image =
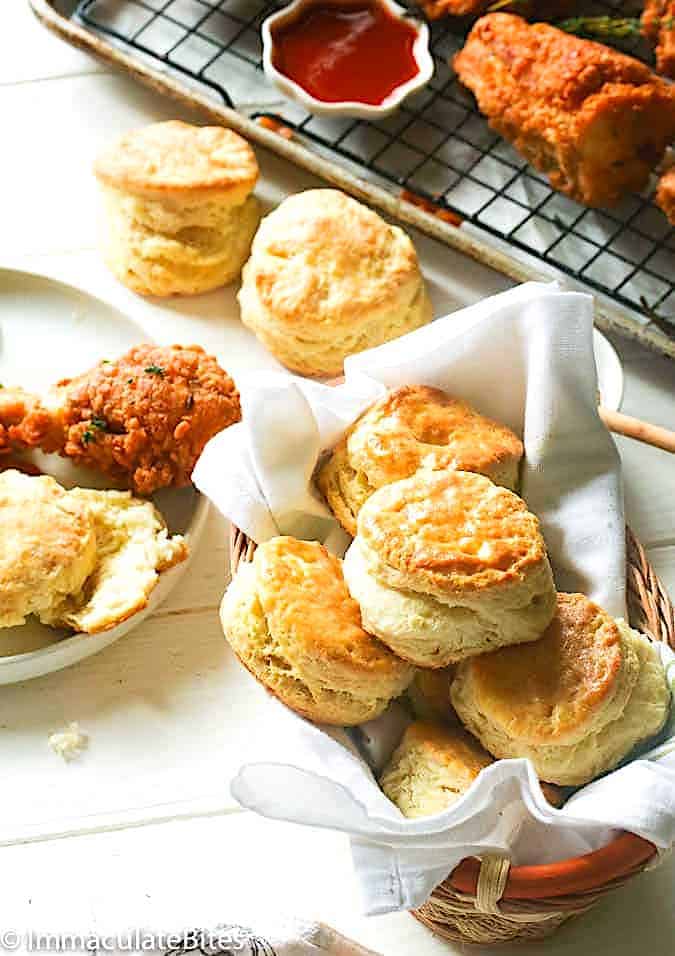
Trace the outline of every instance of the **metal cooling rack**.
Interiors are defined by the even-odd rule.
[[[645,328],[654,314],[666,321],[657,323],[667,337],[675,338],[675,231],[652,201],[653,189],[626,198],[618,207],[601,211],[588,209],[553,191],[546,180],[489,128],[471,96],[458,82],[447,62],[464,42],[465,31],[449,20],[430,25],[436,72],[429,86],[409,100],[391,117],[380,122],[312,116],[272,86],[262,72],[261,20],[283,4],[253,0],[81,0],[73,19],[127,51],[190,84],[205,86],[226,105],[253,119],[266,116],[293,130],[298,140],[399,196],[404,189],[455,213],[485,240],[539,260],[582,283],[632,312],[632,321]],[[584,12],[626,13],[626,2],[612,0],[584,5]],[[649,61],[648,46],[635,39],[620,44],[631,53]]]

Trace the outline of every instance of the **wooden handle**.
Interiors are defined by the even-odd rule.
[[[600,405],[598,410],[600,417],[610,431],[629,437],[675,454],[675,432],[605,408]]]

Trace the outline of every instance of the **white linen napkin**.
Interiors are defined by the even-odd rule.
[[[556,284],[528,283],[444,318],[392,342],[346,360],[344,384],[334,388],[280,373],[255,375],[240,383],[244,419],[209,442],[192,477],[197,485],[231,521],[258,542],[280,533],[321,540],[336,553],[343,553],[348,540],[312,487],[311,476],[321,451],[332,446],[346,426],[388,387],[413,383],[436,386],[466,400],[522,435],[525,447],[521,494],[540,519],[559,590],[585,592],[615,616],[625,616],[625,566],[624,521],[618,457],[612,440],[597,416],[596,377],[592,345],[592,299],[584,294],[562,292]],[[463,857],[491,852],[509,853],[514,862],[549,862],[605,845],[613,828],[631,829],[665,849],[675,837],[675,744],[674,740],[576,793],[560,811],[546,802],[528,760],[499,761],[484,770],[466,795],[446,812],[430,818],[407,821],[382,793],[355,742],[360,734],[317,728],[269,698],[262,710],[261,755],[243,767],[230,787],[238,802],[267,816],[348,832],[367,913],[377,913],[419,906]],[[359,736],[371,742],[364,752],[384,760],[402,732],[400,714],[395,706]],[[663,649],[664,662],[671,663],[675,656]]]

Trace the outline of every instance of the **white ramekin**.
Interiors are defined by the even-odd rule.
[[[273,46],[273,29],[293,21],[306,9],[319,3],[325,4],[327,0],[294,0],[290,4],[265,19],[261,26],[263,46],[263,69],[268,78],[286,95],[299,102],[312,114],[350,116],[373,120],[391,115],[401,104],[405,98],[427,85],[433,75],[434,67],[429,48],[429,31],[426,24],[410,16],[409,11],[390,0],[375,0],[397,18],[402,19],[415,29],[417,35],[413,47],[413,54],[418,66],[418,74],[395,89],[379,106],[355,101],[325,102],[314,97],[302,87],[277,69],[272,62]],[[360,0],[346,0],[342,3],[335,0],[335,6],[355,5]]]

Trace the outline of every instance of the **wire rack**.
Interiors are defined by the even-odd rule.
[[[293,130],[295,136],[366,178],[380,183],[396,194],[406,190],[452,212],[481,232],[508,244],[511,250],[535,257],[632,311],[635,321],[646,326],[655,316],[661,328],[675,338],[675,232],[653,201],[653,187],[641,195],[631,195],[610,210],[590,210],[553,191],[547,181],[487,126],[471,94],[460,85],[448,62],[463,43],[467,27],[449,20],[431,25],[435,75],[427,88],[409,99],[392,117],[378,122],[311,115],[272,86],[263,74],[260,23],[283,3],[248,0],[83,0],[76,9],[78,22],[191,82],[203,85],[226,104],[253,118],[267,117]],[[582,4],[584,12],[627,14],[624,0]],[[625,50],[648,61],[651,51],[637,37],[619,43]]]

